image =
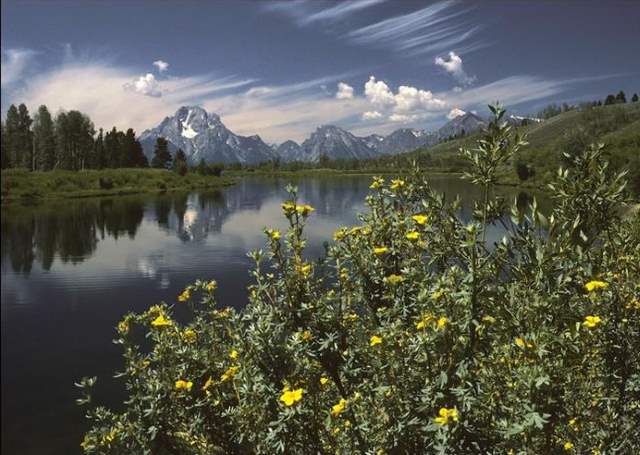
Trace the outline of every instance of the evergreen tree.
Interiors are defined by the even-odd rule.
[[[168,142],[165,138],[159,137],[156,141],[154,149],[154,155],[152,159],[151,166],[155,168],[168,168],[168,166],[171,162],[171,155],[168,149]]]
[[[626,103],[626,98],[625,93],[621,90],[616,96],[616,103]]]
[[[208,169],[205,161],[202,157],[197,167],[196,168],[196,172],[201,175],[207,175],[208,173]]]
[[[21,158],[19,151],[17,147],[18,141],[18,134],[19,126],[18,111],[15,105],[12,104],[9,108],[7,112],[5,126],[5,144],[8,167],[17,167]]]
[[[9,161],[7,151],[5,129],[4,121],[0,121],[0,153],[1,169],[5,169],[9,167]]]
[[[92,167],[99,169],[102,169],[106,167],[105,145],[104,142],[104,133],[102,128],[100,128],[98,135],[95,140],[94,145],[93,159]]]
[[[56,158],[56,148],[54,126],[52,118],[46,106],[42,104],[39,108],[37,113],[34,117],[33,128],[33,138],[35,146],[36,160],[35,169],[46,171],[53,169]]]
[[[172,167],[173,170],[180,175],[185,175],[187,172],[187,159],[185,154],[182,149],[178,149],[175,156]]]
[[[19,151],[20,157],[17,165],[33,170],[35,162],[35,155],[33,152],[33,141],[31,129],[30,129],[33,121],[30,116],[27,108],[25,104],[21,103],[18,107],[18,132],[16,144],[17,150]]]
[[[631,102],[638,102],[639,98],[637,93],[634,93],[631,99]]]
[[[616,103],[616,98],[614,95],[610,94],[606,97],[604,104],[605,105],[611,105]]]

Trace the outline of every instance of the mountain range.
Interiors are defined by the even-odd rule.
[[[451,120],[434,132],[409,128],[398,129],[386,136],[374,134],[364,137],[358,137],[345,130],[333,125],[320,126],[301,144],[288,140],[279,145],[268,145],[258,135],[244,136],[235,134],[224,125],[217,114],[206,112],[203,108],[196,106],[183,106],[173,116],[167,117],[156,127],[145,131],[141,134],[139,140],[148,159],[152,158],[156,141],[160,136],[168,140],[170,152],[174,155],[178,149],[182,149],[191,164],[198,164],[202,159],[206,162],[237,163],[250,165],[275,159],[285,161],[317,162],[324,156],[330,160],[349,159],[365,159],[411,151],[420,148],[429,148],[449,138],[472,133],[485,127],[487,123],[484,119],[472,113],[466,113]]]

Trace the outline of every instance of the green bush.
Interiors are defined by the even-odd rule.
[[[86,453],[140,454],[289,453],[430,453],[453,454],[632,453],[640,440],[640,222],[621,217],[625,194],[621,175],[610,175],[598,146],[573,157],[567,169],[560,171],[552,188],[556,204],[552,214],[541,214],[534,200],[525,213],[511,208],[511,222],[504,222],[505,202],[491,197],[496,172],[525,142],[501,121],[504,111],[493,107],[495,119],[475,148],[462,154],[473,166],[468,176],[485,194],[468,223],[459,218],[460,204],[433,191],[420,172],[390,182],[375,177],[360,225],[338,230],[325,258],[310,263],[304,256],[304,227],[314,208],[297,203],[295,188],[282,207],[291,227],[286,234],[266,229],[269,251],[252,253],[256,263],[249,304],[242,312],[220,307],[215,298],[216,282],[197,281],[180,295],[177,304],[190,306],[192,316],[186,325],[172,319],[172,306],[162,303],[141,314],[128,314],[119,325],[117,342],[124,348],[125,367],[121,373],[129,395],[122,413],[98,407],[87,412],[93,426],[81,443]],[[489,245],[487,229],[503,222],[505,237]],[[83,379],[81,404],[89,402],[94,379]]]

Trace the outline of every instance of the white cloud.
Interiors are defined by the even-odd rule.
[[[347,84],[343,82],[339,82],[338,85],[338,89],[335,95],[336,99],[353,99],[354,95],[354,91],[353,87],[352,87]]]
[[[329,7],[318,9],[317,6],[322,3],[312,0],[287,0],[285,1],[279,1],[267,4],[264,9],[268,11],[273,11],[283,13],[289,16],[300,26],[306,26],[316,22],[337,22],[358,11],[384,2],[388,0],[343,0]]]
[[[470,10],[457,8],[458,3],[450,0],[438,2],[419,10],[410,13],[389,18],[348,32],[345,36],[349,41],[359,44],[390,48],[402,55],[412,57],[453,47],[469,51],[485,46],[483,42],[477,39],[472,43],[464,44],[470,37],[476,33],[479,27],[468,27],[456,19]]]
[[[367,111],[362,114],[362,120],[366,121],[379,119],[383,117],[383,116],[384,115],[377,111]]]
[[[369,80],[365,84],[365,96],[374,106],[385,107],[394,105],[395,103],[394,97],[392,92],[388,86],[384,81],[376,81],[375,76],[370,76]]]
[[[449,55],[449,60],[446,60],[440,57],[436,57],[434,63],[438,66],[442,67],[445,71],[453,76],[460,84],[469,85],[473,83],[477,79],[473,76],[470,76],[464,71],[463,66],[462,58],[454,52],[450,50]]]
[[[21,79],[24,73],[36,52],[28,49],[3,49],[1,53],[0,78],[0,83],[2,87],[8,86],[17,82]]]
[[[447,114],[447,118],[450,120],[455,118],[466,114],[466,112],[458,108],[454,108]]]
[[[166,62],[162,60],[158,60],[153,62],[153,65],[157,67],[159,72],[162,73],[167,71],[169,67],[169,63]]]
[[[146,75],[140,77],[132,83],[130,82],[124,84],[123,87],[126,90],[135,92],[146,96],[157,97],[163,96],[161,90],[160,92],[159,84],[154,75],[148,72]]]
[[[383,81],[378,81],[374,76],[370,76],[369,80],[365,84],[365,96],[372,106],[376,108],[376,112],[382,111],[388,115],[388,119],[393,122],[407,122],[419,120],[427,111],[438,111],[443,109],[446,105],[445,101],[435,97],[431,91],[403,85],[398,87],[398,92],[394,94],[387,84]],[[364,113],[362,118],[365,119]]]

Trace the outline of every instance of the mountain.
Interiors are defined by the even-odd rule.
[[[301,156],[302,158],[302,149],[299,144],[292,140],[288,140],[275,148],[275,153],[277,157],[286,162],[293,161],[298,161]]]
[[[475,114],[469,112],[454,118],[437,130],[436,134],[440,141],[455,137],[464,136],[484,128],[488,125],[487,121]]]
[[[307,139],[301,144],[300,150],[295,160],[300,161],[317,162],[323,154],[328,158],[333,160],[342,159],[363,159],[376,157],[378,153],[375,149],[368,145],[366,139],[358,137],[338,127],[331,125],[326,125],[320,127]]]
[[[213,113],[208,113],[200,107],[194,106],[185,106],[178,109],[174,116],[166,117],[157,127],[143,132],[139,140],[148,159],[152,159],[157,137],[164,137],[169,143],[169,148],[173,155],[179,147],[183,150],[191,164],[198,164],[202,158],[209,163],[214,162],[252,164],[273,159],[275,155],[274,150],[257,135],[247,137],[234,134],[222,123],[219,116]]]
[[[390,155],[407,152],[421,148],[428,148],[450,138],[472,133],[486,126],[488,122],[473,113],[467,113],[451,120],[435,132],[408,128],[398,129],[386,136],[374,134],[364,137],[358,137],[345,130],[333,125],[326,125],[318,128],[301,144],[288,140],[277,146],[267,144],[257,135],[247,137],[238,135],[229,130],[215,113],[208,113],[199,106],[184,106],[177,110],[174,116],[167,117],[156,127],[143,132],[139,140],[148,159],[152,159],[157,138],[162,137],[168,141],[170,152],[174,155],[179,148],[183,150],[190,164],[195,165],[203,158],[206,162],[237,163],[252,165],[277,158],[284,162],[296,161],[309,162],[318,162],[323,155],[332,160],[373,158],[383,155]]]
[[[441,140],[436,134],[416,129],[403,128],[394,131],[383,139],[377,146],[376,149],[380,154],[396,154],[434,145]]]

